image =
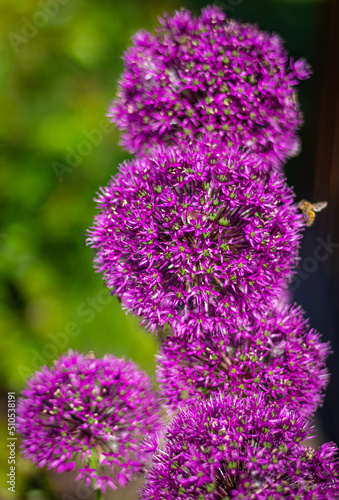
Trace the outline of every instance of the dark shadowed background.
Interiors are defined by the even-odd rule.
[[[8,458],[6,413],[7,391],[19,393],[26,377],[43,364],[49,364],[61,353],[70,348],[86,351],[93,350],[98,356],[108,352],[134,360],[152,376],[154,372],[155,339],[141,329],[136,319],[124,314],[116,300],[108,296],[100,276],[94,273],[92,266],[92,250],[85,246],[85,233],[95,213],[94,194],[116,171],[118,163],[129,156],[118,146],[118,134],[105,118],[108,103],[115,95],[117,80],[122,69],[121,54],[129,43],[130,36],[138,29],[153,29],[162,13],[184,6],[197,13],[210,2],[190,0],[123,0],[40,0],[0,0],[0,107],[1,111],[0,220],[0,354],[1,442],[0,467],[1,471],[0,498],[17,500],[90,499],[90,494],[75,484],[73,475],[58,476],[39,470],[18,456],[16,494],[7,491]],[[287,163],[286,172],[290,184],[294,185],[297,197],[315,201],[328,200],[330,206],[317,217],[314,226],[305,233],[300,265],[292,286],[295,299],[304,306],[313,326],[323,333],[324,339],[331,340],[335,353],[328,362],[332,377],[324,405],[319,414],[321,439],[339,441],[339,343],[338,339],[339,197],[339,2],[330,0],[225,0],[216,2],[231,17],[257,23],[262,28],[282,35],[293,58],[306,57],[313,67],[314,76],[300,85],[300,100],[306,121],[301,133],[303,148],[301,154]],[[113,493],[114,500],[137,498],[134,484],[131,491]]]

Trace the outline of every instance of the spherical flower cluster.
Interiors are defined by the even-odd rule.
[[[180,499],[199,500],[243,499],[254,500],[281,500],[282,498],[298,500],[339,500],[339,470],[335,454],[337,450],[333,444],[325,444],[318,450],[308,447],[303,447],[299,442],[308,435],[301,417],[285,408],[275,409],[263,398],[246,398],[228,397],[224,400],[218,396],[206,402],[198,402],[179,412],[167,429],[166,440],[156,453],[150,468],[146,475],[146,481],[140,496],[140,500],[174,500]]]
[[[167,337],[162,344],[157,361],[157,376],[163,403],[171,413],[176,411],[178,407],[193,403],[196,399],[205,399],[218,392],[225,394],[237,394],[242,397],[263,393],[270,401],[280,406],[286,406],[307,416],[311,415],[323,400],[322,393],[328,381],[328,374],[325,363],[329,350],[328,344],[321,342],[318,333],[309,329],[300,308],[295,306],[287,306],[281,311],[268,311],[264,309],[243,316],[237,315],[229,319],[225,331],[217,330],[213,337],[208,333],[200,337],[187,340],[174,336]]]
[[[77,479],[84,478],[88,486],[91,482],[95,489],[115,488],[119,485],[124,486],[137,474],[143,471],[147,458],[141,450],[141,444],[146,433],[152,435],[158,432],[161,427],[158,402],[152,390],[149,378],[131,362],[108,355],[101,359],[96,359],[92,353],[86,356],[69,351],[69,355],[64,355],[56,361],[53,368],[44,367],[29,380],[18,403],[17,418],[18,432],[22,434],[22,451],[25,457],[40,467],[47,465],[49,469],[55,468],[57,472],[70,471],[75,468],[75,460],[78,455],[81,463]]]
[[[264,300],[267,305],[284,288],[296,263],[301,229],[304,225],[303,218],[293,201],[293,194],[280,173],[269,175],[263,173],[263,161],[257,154],[243,153],[238,149],[226,150],[223,144],[205,137],[194,146],[152,151],[151,155],[126,163],[99,196],[97,200],[100,211],[88,242],[97,249],[96,260],[97,269],[102,272],[109,288],[119,297],[125,308],[145,318],[150,326],[163,325],[168,321],[176,321],[191,311],[194,319],[202,312],[212,317],[225,314],[232,304],[247,306]]]
[[[162,27],[153,35],[147,32],[139,32],[133,38],[133,44],[124,55],[125,69],[120,81],[118,95],[109,109],[109,116],[123,132],[122,143],[130,152],[136,152],[157,144],[171,144],[177,140],[181,142],[186,138],[195,140],[198,136],[209,131],[219,135],[227,146],[237,145],[249,148],[268,157],[277,164],[298,152],[299,142],[296,134],[302,123],[302,117],[296,95],[295,88],[299,81],[309,77],[310,71],[304,60],[294,61],[290,59],[279,37],[259,30],[256,26],[226,19],[225,15],[219,7],[206,7],[199,18],[195,18],[189,11],[182,10],[161,20]]]

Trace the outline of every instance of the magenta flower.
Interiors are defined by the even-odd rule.
[[[279,37],[259,30],[256,26],[225,19],[226,15],[217,7],[206,7],[199,18],[193,17],[189,11],[182,10],[161,20],[162,27],[153,35],[147,32],[139,32],[132,39],[133,44],[124,55],[125,68],[119,84],[119,91],[109,110],[109,116],[122,132],[122,144],[131,152],[137,152],[154,145],[181,142],[184,138],[195,139],[208,131],[219,134],[226,146],[243,146],[270,158],[276,164],[298,153],[299,147],[297,132],[303,122],[296,95],[295,87],[299,81],[309,77],[310,69],[304,60],[290,61]]]
[[[285,408],[275,409],[262,397],[240,399],[235,397],[222,398],[218,396],[206,402],[198,402],[180,411],[168,427],[165,442],[160,446],[146,475],[146,482],[141,491],[140,500],[215,500],[228,499],[279,500],[283,499],[306,500],[318,500],[339,499],[338,461],[335,456],[337,450],[334,444],[326,444],[317,449],[302,446],[299,442],[307,436],[308,430],[301,417]]]
[[[322,402],[324,389],[328,381],[328,374],[325,363],[329,350],[329,344],[321,342],[317,332],[310,330],[303,316],[301,308],[294,305],[285,307],[282,311],[253,311],[242,316],[236,315],[229,319],[223,330],[217,328],[212,336],[208,331],[204,331],[204,335],[197,338],[168,336],[164,341],[158,357],[157,376],[163,403],[171,413],[176,411],[178,407],[193,403],[197,399],[205,399],[218,392],[246,397],[252,394],[264,394],[266,398],[280,406],[286,406],[307,416],[311,415]]]
[[[46,466],[50,469],[54,468],[57,472],[70,471],[75,468],[75,460],[77,456],[81,463],[77,479],[84,478],[88,486],[91,482],[95,489],[115,488],[119,485],[124,486],[136,475],[142,472],[147,460],[146,456],[141,449],[143,438],[148,433],[152,436],[160,430],[161,426],[158,403],[148,377],[131,362],[108,355],[101,359],[96,359],[92,353],[86,356],[70,351],[68,355],[62,355],[52,368],[43,367],[41,372],[37,371],[28,382],[18,403],[17,418],[19,432],[22,436],[22,450],[24,457],[40,467]]]
[[[280,173],[264,174],[263,160],[255,154],[244,153],[238,150],[225,150],[224,145],[205,136],[193,146],[153,151],[150,156],[128,162],[120,168],[120,172],[101,193],[97,199],[100,212],[90,233],[89,242],[96,250],[96,267],[102,273],[107,285],[129,311],[144,317],[151,327],[164,325],[169,320],[180,321],[183,316],[191,313],[192,320],[196,325],[201,313],[213,318],[225,316],[228,311],[263,301],[267,304],[285,288],[296,262],[303,218],[293,201],[293,194]]]

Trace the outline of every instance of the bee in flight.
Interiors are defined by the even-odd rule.
[[[303,212],[306,223],[306,226],[309,227],[313,224],[315,217],[315,213],[320,211],[327,207],[328,203],[325,201],[314,203],[309,202],[305,200],[301,200],[298,205],[299,209]]]

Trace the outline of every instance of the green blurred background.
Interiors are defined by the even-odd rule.
[[[134,1],[130,0],[44,0],[37,2],[30,0],[0,1],[0,106],[2,118],[0,126],[1,155],[0,176],[0,274],[0,327],[1,441],[6,439],[6,405],[7,391],[20,391],[26,377],[43,363],[50,363],[62,352],[70,348],[86,351],[93,350],[98,356],[108,352],[134,360],[152,376],[154,372],[155,339],[140,328],[137,320],[122,312],[117,301],[107,296],[100,276],[92,270],[92,250],[85,246],[85,231],[91,225],[95,209],[93,198],[99,186],[105,185],[119,163],[128,156],[118,145],[118,134],[105,118],[106,109],[115,92],[117,79],[122,69],[121,56],[135,30],[154,28],[161,13],[184,6],[198,13],[208,2],[189,0]],[[296,58],[305,56],[317,70],[322,56],[321,40],[327,1],[295,0],[225,0],[217,2],[230,16],[257,23],[261,28],[277,32],[285,39],[288,50]],[[288,163],[286,170],[290,183],[294,185],[299,198],[311,198],[312,188],[317,108],[314,104],[318,96],[319,80],[317,75],[301,85],[300,97],[306,120],[302,133],[304,149],[300,156]],[[16,494],[7,491],[5,480],[1,478],[0,499],[40,499],[69,498],[61,493],[70,486],[43,471],[39,471],[18,457]],[[0,455],[0,465],[3,475],[8,473],[6,448]],[[117,494],[111,498],[137,498],[136,494]],[[70,498],[90,498],[75,492]]]

